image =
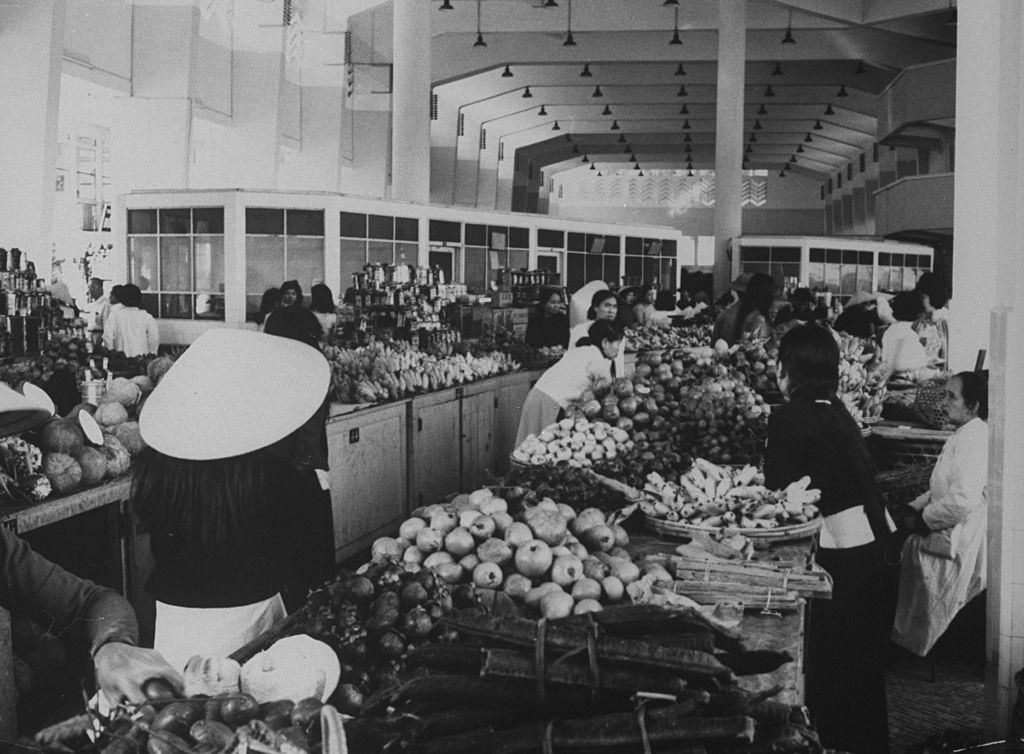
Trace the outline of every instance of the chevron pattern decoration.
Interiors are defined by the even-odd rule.
[[[643,176],[632,170],[607,172],[599,178],[594,171],[572,171],[552,177],[552,193],[566,206],[599,207],[615,206],[630,207],[665,207],[675,209],[714,207],[716,186],[714,171],[700,171],[690,178],[685,171],[666,170],[645,172]],[[748,171],[743,177],[741,192],[743,206],[764,206],[767,202],[767,171]]]

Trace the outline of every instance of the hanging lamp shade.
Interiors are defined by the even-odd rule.
[[[510,78],[514,75],[511,70],[509,65],[505,65],[503,73],[501,75],[502,78]]]
[[[776,62],[773,70],[770,76],[782,76],[783,73],[780,62]]]
[[[808,132],[805,136],[804,141],[805,143],[809,143],[813,141],[813,139],[812,135]]]
[[[596,163],[591,163],[590,166],[590,170],[592,171],[596,170]]]
[[[545,1],[542,7],[551,8],[558,7],[558,4],[556,0],[545,0]]]
[[[804,148],[802,144],[798,144],[796,151],[798,153],[802,153],[805,151]]]
[[[538,113],[539,116],[546,116],[547,112],[544,105],[542,105]]]
[[[583,163],[588,163],[590,162],[588,156],[589,155],[584,154],[582,160]]]
[[[589,67],[589,63],[585,63],[580,75],[580,77],[588,78],[593,76]]]
[[[762,130],[762,126],[759,119],[756,119],[753,127],[753,131]]]
[[[612,114],[610,107],[606,104],[601,114],[606,116]]]
[[[787,24],[787,28],[784,36],[782,40],[781,39],[781,44],[788,44],[795,45],[796,42],[792,34],[792,12],[790,10]]]
[[[597,98],[603,97],[604,96],[602,91],[600,85],[597,85],[592,95],[592,97]]]
[[[682,45],[682,41],[678,29],[675,29],[672,37],[669,43],[671,45]]]
[[[686,120],[685,120],[682,126],[683,131],[684,130],[689,130],[691,129],[691,125],[688,119]]]
[[[757,142],[757,137],[755,133],[751,133],[749,140],[752,144]]]
[[[795,154],[791,156],[791,157],[789,160],[790,163],[795,163],[797,162],[797,158]]]
[[[813,130],[823,130],[823,127],[821,123],[820,119],[817,119],[815,125],[814,124]]]
[[[831,104],[832,103],[828,103],[824,112],[825,115],[833,115],[836,113],[835,112]]]
[[[557,131],[561,130],[558,121],[556,120],[553,125],[552,128],[553,131]]]
[[[753,150],[753,149],[752,145],[748,143],[745,148],[745,153],[750,154]]]
[[[688,177],[693,177],[694,175],[693,169],[691,168],[690,168],[687,173]]]
[[[685,76],[687,75],[684,67],[681,61],[678,65],[676,70],[674,74],[676,76]]]
[[[786,177],[786,173],[785,170],[780,170],[779,175],[779,177],[784,178]]]
[[[624,134],[620,134],[618,140],[619,143],[624,143],[626,142],[626,138]]]
[[[532,98],[533,96],[532,94],[529,86],[526,86],[522,98]]]
[[[569,30],[563,43],[563,46],[567,47],[576,46],[576,42],[575,41],[571,30]]]
[[[677,93],[677,97],[687,97],[688,95],[685,85],[681,85],[678,92]]]
[[[845,97],[849,96],[844,84],[841,84],[840,88],[836,95],[838,97]]]
[[[684,103],[681,108],[679,112],[679,114],[688,115],[689,113],[688,104]]]
[[[688,143],[692,142],[692,139],[690,133],[686,133],[684,137],[684,143]]]
[[[473,45],[475,47],[486,47],[487,45],[482,36],[482,32],[478,32],[476,39]]]
[[[578,154],[580,153],[579,146],[574,144],[572,151],[573,154]]]
[[[768,111],[767,110],[764,104],[761,104],[757,112],[758,115],[766,115]]]
[[[610,130],[620,130],[620,127],[617,121],[618,120],[613,120],[613,124],[611,125]]]
[[[863,60],[859,60],[857,65],[854,71],[854,75],[861,75],[866,73],[866,69]]]
[[[439,10],[443,11],[450,10],[454,10],[450,0],[443,0]]]
[[[763,94],[764,97],[775,97],[775,94],[772,85],[769,84],[766,88]]]

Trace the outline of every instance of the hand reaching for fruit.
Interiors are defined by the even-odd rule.
[[[135,703],[146,701],[143,685],[148,681],[155,678],[163,680],[179,693],[184,691],[184,681],[181,674],[173,669],[156,650],[137,647],[120,642],[108,642],[95,651],[94,660],[97,684],[114,706],[124,700]]]

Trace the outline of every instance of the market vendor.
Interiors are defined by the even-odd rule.
[[[774,279],[765,273],[756,273],[744,282],[740,278],[734,285],[734,290],[737,285],[742,286],[739,299],[720,314],[714,323],[712,335],[712,344],[722,339],[730,346],[747,338],[758,339],[771,337],[771,319],[774,300]]]
[[[630,286],[622,288],[618,292],[618,307],[615,322],[620,329],[633,328],[638,326],[637,318],[634,312],[634,308],[637,304],[638,298],[638,289],[634,286]]]
[[[819,506],[823,519],[816,560],[833,577],[832,599],[812,601],[809,627],[807,669],[807,702],[826,748],[861,754],[880,754],[888,751],[888,730],[883,662],[891,625],[897,553],[892,552],[892,525],[875,482],[876,470],[860,430],[836,394],[840,357],[837,343],[828,329],[812,326],[795,326],[780,341],[777,371],[778,385],[788,402],[770,414],[764,466],[765,484],[769,489],[782,489],[805,476],[811,477],[809,487],[822,491]]]
[[[633,313],[637,327],[651,326],[655,325],[653,321],[656,311],[655,303],[658,295],[658,289],[653,285],[646,285],[641,290],[640,299],[633,307]]]
[[[589,338],[591,326],[598,321],[605,321],[611,324],[616,324],[616,330],[622,331],[617,323],[618,305],[618,299],[613,292],[606,288],[593,293],[587,313],[587,319],[572,328],[569,335],[569,350],[576,348],[583,339]],[[620,348],[613,360],[612,371],[613,377],[625,376],[624,349]]]
[[[517,448],[529,435],[538,433],[544,428],[558,420],[564,409],[590,387],[595,379],[611,379],[611,366],[622,345],[623,333],[611,322],[604,319],[591,323],[588,335],[543,374],[531,390],[524,403],[518,429],[516,443]]]
[[[302,585],[297,565],[303,561],[303,551],[315,545],[316,534],[304,529],[305,517],[301,515],[303,480],[291,460],[270,447],[299,429],[321,406],[331,377],[327,361],[317,349],[290,339],[241,330],[217,329],[204,332],[166,373],[140,413],[140,430],[148,447],[139,458],[131,492],[141,519],[148,525],[155,567],[146,587],[156,600],[155,647],[179,670],[194,654],[225,657],[271,627],[285,615],[283,596]]]
[[[944,445],[931,476],[929,490],[896,514],[902,528],[912,532],[904,545],[893,641],[918,655],[926,655],[962,608],[986,588],[986,565],[987,509],[985,499],[988,463],[988,392],[986,375],[978,372],[961,372],[950,379],[947,388],[947,415],[957,429]]]
[[[540,302],[532,314],[526,330],[525,339],[528,345],[534,348],[555,347],[567,348],[569,343],[569,323],[561,293],[558,289],[550,288],[542,288],[540,292]]]
[[[154,317],[142,307],[143,300],[140,288],[133,284],[119,286],[118,300],[121,305],[119,309],[109,313],[103,334],[103,345],[110,350],[124,353],[129,358],[157,353],[160,341],[159,329]]]
[[[886,329],[881,338],[882,356],[889,374],[914,373],[929,367],[929,358],[919,336],[913,329],[913,324],[924,314],[924,305],[921,293],[914,291],[904,291],[895,295],[890,302],[894,322]]]

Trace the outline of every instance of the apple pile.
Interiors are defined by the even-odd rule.
[[[632,449],[628,434],[624,427],[615,427],[604,421],[597,420],[592,422],[586,417],[564,419],[543,429],[538,435],[529,435],[512,454],[512,459],[520,464],[538,466],[555,464],[563,462],[574,468],[590,467]]]
[[[626,586],[640,578],[640,571],[623,548],[628,542],[628,535],[620,525],[609,523],[602,511],[592,508],[576,512],[571,506],[545,498],[513,518],[508,511],[507,501],[486,488],[454,498],[451,504],[426,506],[401,525],[398,538],[380,538],[373,545],[374,562],[385,563],[397,558],[408,570],[430,569],[441,581],[452,586],[468,583],[479,589],[500,590],[536,613],[553,619],[602,609],[602,604],[622,601]]]

